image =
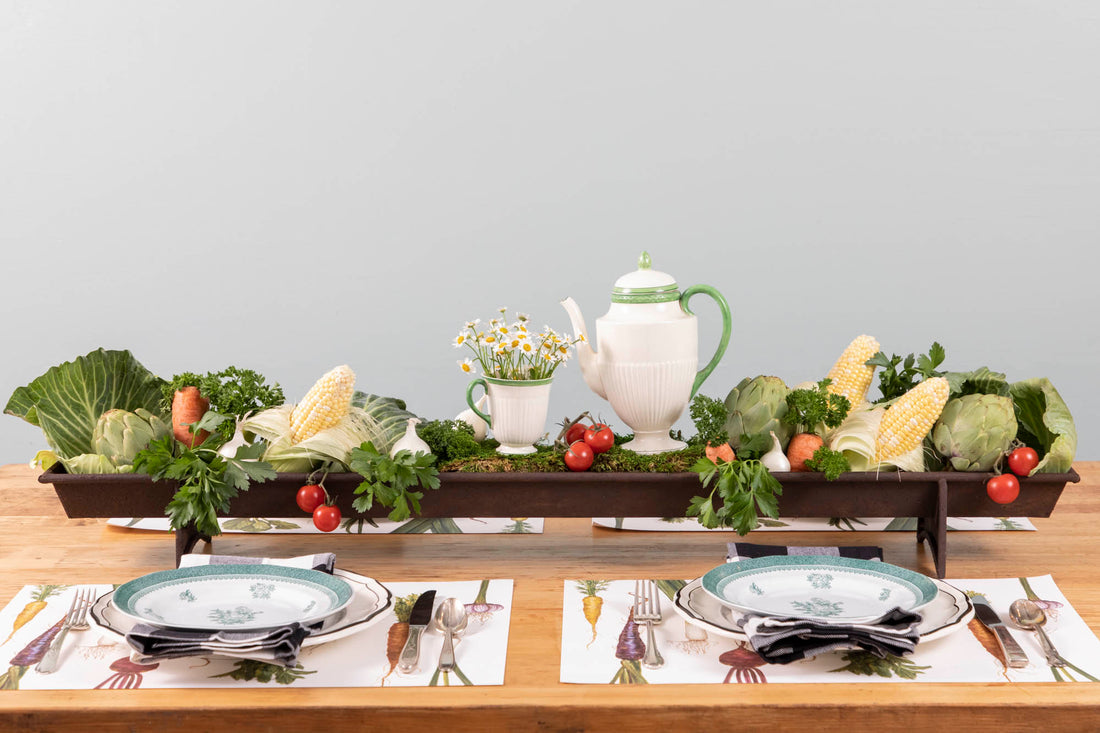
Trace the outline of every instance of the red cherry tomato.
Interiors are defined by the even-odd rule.
[[[573,471],[584,471],[591,467],[594,460],[594,453],[592,448],[584,441],[576,441],[570,445],[564,456],[564,461],[567,467]]]
[[[586,429],[586,426],[581,423],[577,423],[570,427],[566,434],[565,439],[567,444],[572,445],[575,441],[583,440]]]
[[[590,446],[595,454],[604,453],[614,446],[614,434],[608,426],[603,424],[596,424],[584,431],[584,442]]]
[[[995,476],[988,480],[986,486],[989,497],[995,502],[1001,504],[1007,504],[1012,502],[1018,497],[1020,489],[1019,482],[1015,475],[1008,473]]]
[[[1018,476],[1026,477],[1039,464],[1039,457],[1036,451],[1029,447],[1018,447],[1009,454],[1007,461],[1008,466],[1011,471]]]
[[[309,484],[303,486],[298,490],[296,500],[298,505],[302,511],[312,514],[317,507],[324,504],[326,497],[324,489],[320,486],[315,484]]]
[[[330,532],[336,529],[340,524],[342,518],[340,510],[336,505],[324,505],[324,504],[315,508],[313,512],[313,524],[320,530],[324,532]]]

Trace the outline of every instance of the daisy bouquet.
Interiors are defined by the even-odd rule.
[[[515,321],[509,324],[506,317],[507,308],[498,308],[499,317],[494,317],[484,327],[479,319],[467,321],[452,343],[455,348],[468,348],[474,355],[457,363],[464,373],[475,374],[478,365],[485,376],[508,380],[536,380],[550,378],[558,366],[569,360],[575,344],[584,340],[583,334],[571,339],[570,334],[559,334],[547,325],[539,333],[531,329],[529,315],[517,312]]]

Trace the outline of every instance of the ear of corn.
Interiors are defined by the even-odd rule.
[[[889,461],[918,447],[926,436],[941,413],[947,401],[950,389],[947,380],[941,377],[934,377],[921,382],[900,397],[886,409],[881,419],[875,445],[877,462]]]
[[[315,383],[303,399],[293,409],[290,416],[291,438],[292,443],[297,443],[316,435],[319,431],[336,426],[348,413],[350,404],[354,391],[355,375],[347,365],[342,365],[331,370]]]
[[[879,342],[871,336],[861,334],[848,345],[827,375],[831,382],[827,387],[828,392],[846,397],[854,409],[866,400],[866,394],[872,381],[875,367],[866,365],[867,360],[880,350]]]

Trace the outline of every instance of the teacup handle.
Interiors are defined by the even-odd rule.
[[[693,397],[724,355],[729,343],[732,323],[729,305],[723,296],[713,287],[706,285],[696,285],[686,289],[681,295],[680,300],[681,307],[686,313],[694,315],[688,305],[689,298],[698,293],[704,294],[715,300],[720,309],[723,321],[723,332],[716,353],[706,366],[697,373],[690,396]]]
[[[478,377],[469,382],[466,392],[466,400],[469,407],[482,419],[483,419],[490,428],[492,427],[491,417],[482,412],[477,407],[473,399],[473,390],[479,384],[487,391],[487,383],[484,378]]]

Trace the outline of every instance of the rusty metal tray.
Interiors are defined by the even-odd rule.
[[[782,517],[888,516],[918,518],[917,541],[929,541],[939,578],[946,573],[946,517],[951,516],[1005,516],[1049,517],[1067,483],[1081,480],[1073,469],[1067,473],[1048,473],[1022,479],[1020,497],[1008,506],[992,502],[984,489],[990,473],[938,472],[844,473],[836,481],[827,481],[818,473],[775,473],[784,490],[778,502]],[[474,473],[443,472],[438,491],[426,491],[421,503],[421,517],[495,516],[506,506],[506,516],[575,517],[602,516],[608,506],[616,506],[616,515],[634,517],[679,516],[702,489],[696,473]],[[72,518],[161,516],[175,491],[175,482],[156,482],[141,474],[68,474],[58,465],[41,474],[39,482],[52,484],[67,515]],[[237,496],[226,516],[280,517],[297,515],[296,490],[307,481],[307,473],[284,473]],[[329,474],[324,482],[345,516],[358,516],[351,505],[361,477],[353,473]],[[211,541],[190,526],[176,531],[176,558],[192,549],[199,540]],[[364,516],[384,517],[389,511],[377,505]]]

